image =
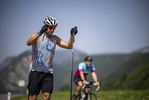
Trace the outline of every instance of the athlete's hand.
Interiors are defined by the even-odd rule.
[[[71,35],[73,36],[77,34],[78,32],[76,25],[75,27],[71,29]]]
[[[83,80],[83,84],[85,85],[86,84],[86,80]]]
[[[39,33],[42,34],[47,31],[48,27],[49,26],[45,25],[43,27],[42,25],[41,31],[40,29]]]
[[[95,83],[99,86],[100,86],[100,82]]]

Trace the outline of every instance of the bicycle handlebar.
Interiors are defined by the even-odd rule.
[[[85,83],[82,88],[83,90],[88,83],[89,85],[89,82],[85,82]]]
[[[85,83],[82,88],[83,90],[87,84],[97,86],[97,84],[92,82],[85,82]],[[99,85],[95,90],[98,91],[100,87]]]

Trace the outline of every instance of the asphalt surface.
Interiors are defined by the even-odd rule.
[[[0,100],[8,100],[7,94],[0,94]],[[23,95],[21,94],[11,94],[11,98]]]

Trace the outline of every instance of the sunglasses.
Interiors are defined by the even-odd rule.
[[[51,31],[52,29],[55,30],[55,27],[48,26],[48,27]]]

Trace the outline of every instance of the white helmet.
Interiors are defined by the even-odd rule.
[[[52,27],[56,27],[58,25],[58,21],[53,17],[46,17],[44,21],[45,25],[52,26]]]

